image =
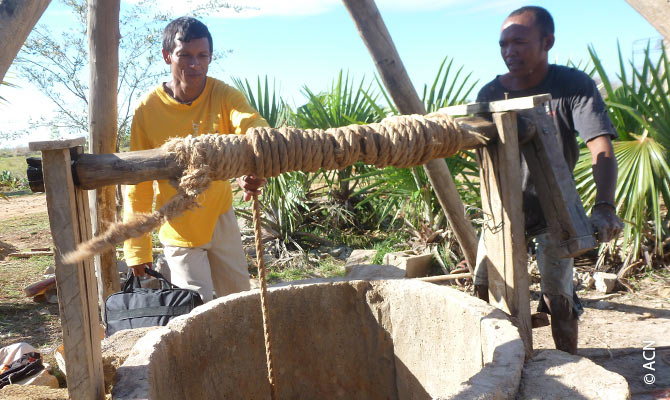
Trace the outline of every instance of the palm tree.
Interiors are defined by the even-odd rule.
[[[620,138],[613,145],[619,168],[619,173],[616,190],[617,209],[625,223],[622,245],[628,254],[626,264],[638,258],[642,250],[661,255],[663,251],[662,239],[668,232],[668,216],[662,214],[662,203],[670,205],[670,90],[670,63],[664,48],[657,62],[652,61],[649,46],[646,50],[643,65],[637,68],[631,61],[632,72],[629,76],[619,48],[620,86],[615,87],[609,79],[594,48],[590,46],[589,51],[605,90],[609,114]],[[575,172],[575,179],[586,208],[592,207],[595,199],[595,185],[592,178],[590,157],[584,147]]]

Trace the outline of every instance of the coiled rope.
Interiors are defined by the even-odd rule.
[[[196,206],[198,195],[205,191],[212,180],[225,180],[244,175],[253,175],[257,177],[273,177],[285,172],[295,171],[314,172],[322,168],[329,170],[338,170],[360,161],[380,167],[390,166],[405,167],[424,164],[432,159],[451,156],[461,148],[463,133],[453,119],[443,113],[434,113],[423,116],[415,115],[388,117],[381,122],[367,125],[353,125],[325,130],[317,129],[304,130],[288,127],[279,129],[263,128],[251,128],[243,135],[204,135],[174,139],[164,144],[163,149],[175,156],[177,163],[184,171],[182,176],[170,181],[177,189],[177,193],[164,206],[150,214],[135,215],[131,220],[111,225],[106,232],[78,246],[77,250],[64,256],[64,261],[68,263],[77,262],[106,250],[127,239],[144,235],[169,220]]]

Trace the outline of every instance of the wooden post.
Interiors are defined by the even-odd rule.
[[[73,399],[96,400],[104,398],[104,387],[101,354],[101,331],[98,313],[97,288],[92,261],[88,260],[74,264],[65,264],[62,260],[63,255],[74,250],[78,244],[91,238],[88,204],[88,199],[85,193],[74,186],[71,170],[70,148],[83,145],[85,141],[81,138],[59,141],[31,142],[28,147],[33,151],[42,151],[42,158],[49,219],[54,245],[55,272],[63,339],[69,396]]]
[[[380,74],[385,86],[399,111],[403,114],[425,114],[426,111],[411,82],[389,33],[382,19],[374,0],[342,0],[355,23],[359,33],[370,53]],[[471,273],[476,261],[477,245],[478,241],[473,226],[465,216],[465,209],[446,163],[443,159],[435,159],[424,165],[428,177],[440,203],[462,249]]]
[[[89,151],[93,154],[114,153],[116,149],[117,133],[117,101],[119,28],[119,14],[120,0],[88,0],[88,28],[90,75],[89,122]],[[91,220],[94,237],[105,230],[116,218],[116,197],[115,186],[107,186],[89,192],[89,200],[91,204]],[[110,295],[121,290],[116,264],[116,251],[110,250],[94,257],[97,278],[100,308],[104,314],[104,300]]]
[[[51,0],[22,0],[20,1],[0,1],[0,39],[3,43],[0,47],[0,81],[2,81],[7,71],[33,28],[49,4]]]
[[[490,303],[511,315],[516,323],[523,341],[527,358],[532,357],[532,337],[529,299],[526,242],[525,235],[519,160],[518,138],[515,112],[493,113],[494,121],[498,127],[499,141],[479,151],[480,165],[482,206],[486,220],[482,230],[487,257]]]
[[[562,146],[556,127],[553,120],[541,104],[531,109],[518,112],[534,122],[537,132],[530,141],[520,147],[528,166],[531,180],[535,186],[551,239],[553,252],[557,256],[563,258],[575,257],[597,246],[592,227],[583,207],[581,199],[575,185],[573,175],[564,158]]]
[[[665,39],[666,43],[670,42],[670,2],[667,0],[627,0],[625,1],[650,23]]]

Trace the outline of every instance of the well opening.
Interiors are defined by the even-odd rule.
[[[275,368],[279,398],[395,399],[400,398],[512,398],[518,388],[524,357],[523,346],[517,330],[502,312],[457,290],[416,281],[397,280],[393,281],[350,281],[278,288],[271,289],[269,298]],[[129,357],[117,373],[117,382],[113,391],[114,398],[186,399],[239,398],[269,398],[259,294],[255,291],[225,297],[209,303],[159,329],[153,331],[138,341]]]

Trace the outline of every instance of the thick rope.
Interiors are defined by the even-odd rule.
[[[225,180],[245,175],[253,175],[257,177],[273,177],[285,172],[295,171],[314,172],[322,168],[329,170],[339,170],[360,161],[382,168],[386,166],[406,167],[424,164],[433,159],[454,155],[461,147],[463,134],[460,128],[449,116],[438,112],[424,116],[417,115],[388,117],[380,123],[365,125],[351,125],[339,128],[304,130],[290,127],[278,129],[264,128],[249,129],[245,135],[205,135],[174,139],[163,145],[164,149],[176,157],[178,165],[184,169],[183,175],[172,183],[177,187],[177,194],[158,210],[148,215],[140,215],[129,221],[112,225],[106,232],[78,246],[77,250],[64,256],[64,261],[68,263],[76,262],[100,253],[129,238],[141,236],[196,205],[198,195],[205,191],[212,180]]]
[[[270,319],[267,298],[266,271],[264,261],[264,257],[262,237],[260,203],[256,194],[253,197],[253,216],[255,239],[257,264],[261,289],[260,293],[261,297],[261,302],[263,326],[265,342],[267,368],[268,372],[268,379],[271,391],[271,400],[277,400],[277,388],[276,379],[274,371],[274,359],[272,349]]]

